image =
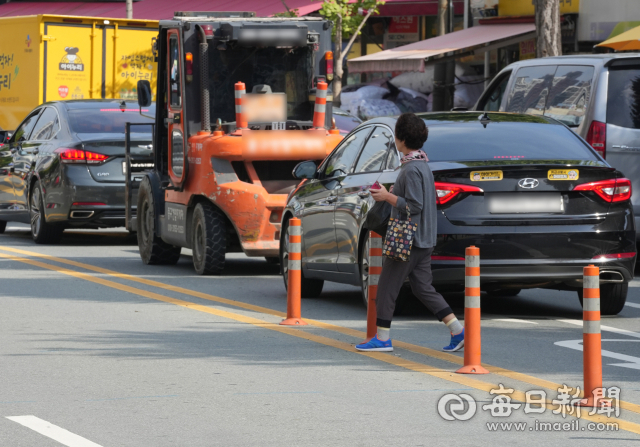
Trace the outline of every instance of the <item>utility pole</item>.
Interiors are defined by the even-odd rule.
[[[133,19],[133,11],[132,4],[133,0],[126,0],[126,13],[127,19]]]
[[[536,49],[536,57],[558,56],[562,54],[560,21],[560,9],[558,0],[533,0],[535,9],[535,22],[537,34]]]

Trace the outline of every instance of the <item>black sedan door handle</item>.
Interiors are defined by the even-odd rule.
[[[369,197],[370,193],[369,191],[361,191],[356,194],[360,197],[363,198]]]
[[[328,196],[326,200],[329,203],[333,203],[337,201],[338,197],[334,195],[335,196]]]

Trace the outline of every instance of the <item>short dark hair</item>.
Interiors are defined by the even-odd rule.
[[[395,135],[398,140],[403,141],[407,148],[415,150],[422,148],[428,137],[428,128],[422,119],[412,113],[403,113],[398,119],[395,128]]]

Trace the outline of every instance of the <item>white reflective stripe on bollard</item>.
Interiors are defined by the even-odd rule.
[[[583,288],[592,289],[599,289],[599,277],[597,276],[583,276]]]
[[[383,244],[382,243],[382,238],[380,237],[373,237],[375,238],[370,238],[370,244],[371,248],[382,248]],[[378,256],[376,257],[380,257],[382,256]]]
[[[479,267],[480,265],[479,266],[480,261],[479,256],[465,256],[465,266],[468,267]]]
[[[315,104],[314,111],[314,112],[319,113],[325,113],[326,111],[326,105],[324,104]]]
[[[289,227],[289,234],[292,236],[300,236],[301,234],[301,226],[295,226],[293,225]]]
[[[587,320],[583,321],[583,333],[588,334],[599,334],[601,333],[600,324],[600,320],[590,321],[591,320]]]
[[[288,264],[288,266],[289,270],[301,270],[301,260],[295,260],[289,259]]]
[[[370,261],[370,266],[375,267],[382,267],[383,263],[383,261],[382,257],[378,256],[370,256],[370,258],[369,263]]]
[[[468,308],[480,308],[480,297],[478,296],[465,296],[465,307]]]
[[[379,275],[370,275],[369,278],[369,285],[374,286],[380,285],[379,284]]]
[[[480,286],[480,277],[478,276],[465,276],[465,287],[472,288],[479,288]]]
[[[300,253],[301,251],[301,243],[299,242],[290,242],[289,252],[292,253]]]
[[[246,90],[235,90],[235,98],[240,98],[241,96],[245,94]]]
[[[238,113],[242,113],[242,105],[236,105],[235,108],[235,112]]]
[[[586,311],[600,311],[600,299],[598,298],[583,298],[583,310]]]

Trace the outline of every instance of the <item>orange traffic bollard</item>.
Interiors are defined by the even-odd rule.
[[[601,343],[600,308],[599,268],[592,265],[583,268],[583,354],[584,394],[585,398],[578,404],[581,406],[592,407],[598,405],[598,389],[602,389],[602,362]]]
[[[237,82],[235,85],[235,100],[236,122],[236,129],[246,129],[248,125],[244,119],[243,106],[243,97],[246,92],[245,84],[241,82]]]
[[[280,325],[308,325],[301,317],[301,220],[297,218],[291,218],[289,221],[289,248],[287,294],[287,318],[280,323]]]
[[[464,366],[456,371],[456,373],[467,374],[489,374],[488,370],[481,366],[481,320],[480,297],[480,265],[479,248],[471,246],[465,249],[465,314],[464,325],[465,329],[464,342]]]
[[[313,125],[314,128],[325,128],[325,118],[326,108],[327,92],[328,84],[324,82],[318,82],[316,90],[316,94],[314,110]]]
[[[365,343],[371,340],[377,334],[377,300],[377,293],[379,278],[382,268],[382,236],[370,230],[369,237],[369,251],[368,284],[367,297],[368,301],[367,314],[367,333]]]

